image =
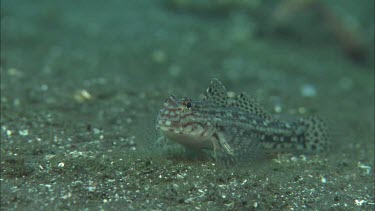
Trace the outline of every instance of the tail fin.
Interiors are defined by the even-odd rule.
[[[310,152],[312,153],[326,151],[329,147],[330,136],[329,133],[328,128],[326,124],[323,120],[318,117],[312,116],[313,117],[308,117],[298,120],[298,124],[297,133],[301,135],[303,138],[303,140],[301,144],[304,144],[300,148],[304,149],[306,152]]]

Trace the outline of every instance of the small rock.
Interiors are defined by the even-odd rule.
[[[307,97],[311,98],[316,96],[317,92],[315,86],[310,84],[304,84],[301,88],[301,94],[303,97]]]

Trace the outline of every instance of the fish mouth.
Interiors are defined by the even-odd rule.
[[[170,112],[167,111],[169,110],[165,108],[161,110],[160,109],[156,122],[156,129],[159,130],[163,131],[167,131],[171,132],[171,130],[175,131],[179,131],[183,129],[181,128],[180,123],[180,115],[175,113],[172,116]]]

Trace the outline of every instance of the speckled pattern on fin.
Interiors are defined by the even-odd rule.
[[[219,106],[226,106],[228,102],[228,98],[225,87],[222,84],[218,79],[213,79],[210,84],[206,91],[205,96],[205,100],[210,101],[218,105]]]
[[[221,150],[216,153],[216,160],[217,162],[226,166],[230,166],[235,164],[239,162],[247,162],[254,159],[256,157],[263,151],[260,149],[261,145],[255,134],[250,137],[246,137],[242,135],[241,131],[234,127],[229,127],[224,130],[222,134],[224,141],[220,141],[221,146]],[[229,151],[224,145],[223,147],[223,142],[230,143],[230,147]]]
[[[321,152],[328,149],[329,145],[330,135],[327,128],[325,121],[318,117],[314,116],[309,116],[311,117],[304,117],[297,121],[297,133],[301,133],[301,131],[304,138],[303,147],[306,152]]]
[[[258,104],[256,100],[255,100],[249,96],[244,92],[243,92],[237,96],[236,100],[229,104],[232,106],[248,112],[253,114],[263,119],[271,119],[271,115],[266,111],[263,108],[263,107]]]

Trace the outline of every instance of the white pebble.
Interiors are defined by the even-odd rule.
[[[280,105],[276,105],[274,106],[274,110],[276,113],[280,113],[282,110],[282,106]]]
[[[12,135],[12,131],[11,130],[7,130],[6,133],[9,137],[10,136]]]
[[[27,136],[28,134],[28,130],[26,129],[24,130],[20,130],[19,133],[21,136]]]
[[[310,84],[304,84],[301,88],[301,95],[304,97],[315,97],[317,93],[315,86],[314,86]]]

